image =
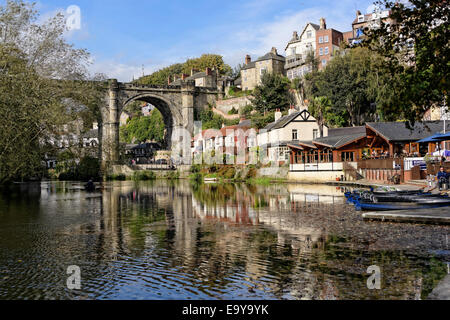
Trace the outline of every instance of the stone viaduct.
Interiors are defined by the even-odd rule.
[[[169,85],[165,86],[147,85],[141,85],[133,83],[121,83],[114,79],[108,81],[107,93],[105,97],[105,102],[101,109],[102,120],[101,137],[101,145],[102,163],[107,163],[116,164],[119,160],[120,153],[119,142],[119,136],[120,116],[126,106],[133,101],[142,101],[150,103],[156,107],[161,113],[164,119],[166,130],[166,134],[165,138],[167,150],[172,150],[173,133],[180,129],[185,129],[192,136],[194,129],[194,109],[200,111],[224,96],[224,90],[220,86],[214,87],[196,87],[193,80],[187,81],[185,80],[181,81],[181,85]]]

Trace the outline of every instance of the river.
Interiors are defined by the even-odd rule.
[[[353,208],[345,203],[342,188],[317,185],[276,184],[268,186],[254,186],[242,184],[208,184],[194,185],[187,181],[174,182],[159,180],[151,182],[110,182],[102,192],[87,193],[80,189],[81,183],[53,182],[20,185],[13,189],[0,193],[0,299],[256,299],[425,299],[449,270],[450,252],[449,243],[450,227],[442,226],[365,222]],[[381,289],[369,289],[367,268],[377,265],[380,269]],[[69,266],[79,266],[81,289],[69,289],[67,284],[72,275],[68,270]]]

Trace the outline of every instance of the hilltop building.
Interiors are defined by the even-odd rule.
[[[276,48],[272,48],[270,52],[252,62],[251,58],[248,54],[245,59],[245,64],[241,71],[241,87],[243,91],[252,90],[261,83],[261,79],[263,75],[267,72],[271,74],[276,74],[285,75],[284,64],[285,66],[285,56],[279,55]]]
[[[338,50],[344,38],[343,33],[337,30],[331,28],[327,28],[326,20],[321,17],[319,25],[310,22],[305,27],[300,35],[295,30],[292,38],[289,42],[286,48],[286,61],[285,68],[289,79],[301,78],[312,71],[312,65],[308,61],[308,56],[311,55],[315,57],[319,60],[319,69],[323,69],[332,58],[335,51]]]

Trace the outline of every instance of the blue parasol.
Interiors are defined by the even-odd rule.
[[[426,143],[435,142],[444,141],[442,140],[438,140],[444,135],[440,133],[437,133],[431,136],[418,141],[416,142],[419,143]],[[449,139],[450,141],[450,134],[449,136],[447,139]]]

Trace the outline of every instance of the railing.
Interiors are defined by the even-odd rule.
[[[344,162],[343,165],[343,169],[344,173],[348,175],[354,179],[355,180],[360,180],[364,178],[361,174],[359,174],[355,166],[354,166],[347,162]]]
[[[324,171],[342,171],[343,169],[343,164],[338,162],[337,163],[333,163],[329,162],[331,163],[309,163],[291,164],[290,167],[290,171],[293,172],[310,172],[319,171],[317,172]]]
[[[388,158],[384,159],[376,159],[358,160],[357,165],[358,163],[357,169],[396,169],[401,165],[402,159],[398,158]]]

